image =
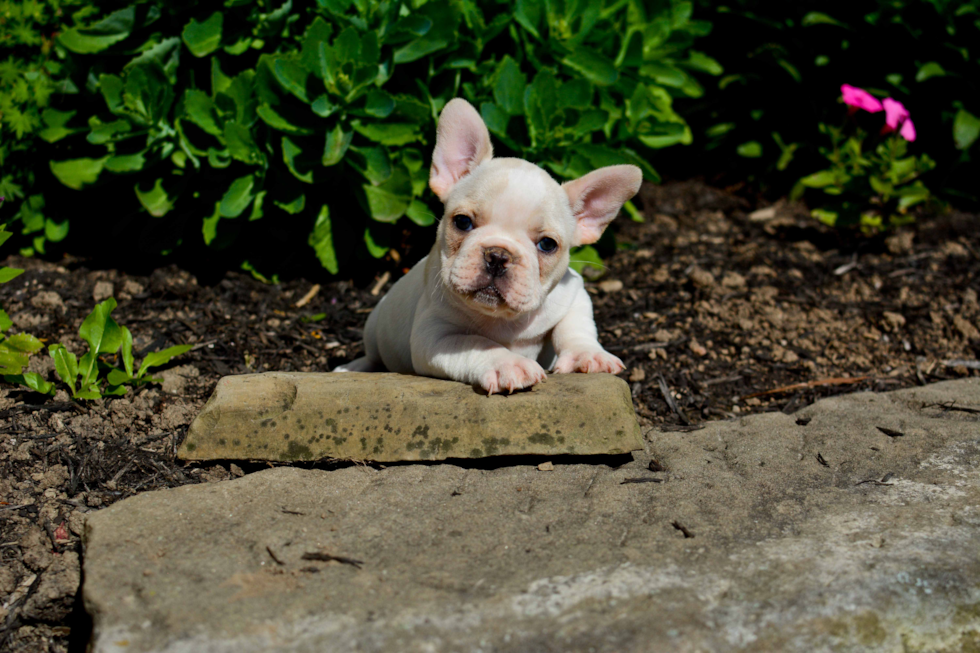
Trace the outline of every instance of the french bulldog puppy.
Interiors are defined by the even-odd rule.
[[[627,200],[637,194],[642,176],[639,167],[626,165],[607,166],[560,186],[544,169],[519,158],[493,158],[489,132],[477,111],[465,99],[450,100],[440,115],[429,184],[446,208],[432,251],[392,287],[368,318],[364,336],[366,355],[334,370],[366,372],[388,371],[450,379],[481,386],[488,394],[509,392],[531,386],[545,379],[547,367],[558,373],[585,372],[619,373],[625,366],[599,344],[591,303],[580,275],[569,268],[570,248],[596,242]]]

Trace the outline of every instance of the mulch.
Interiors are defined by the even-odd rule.
[[[707,421],[766,411],[792,413],[822,397],[862,390],[886,390],[979,374],[975,362],[980,356],[980,236],[977,216],[950,211],[895,235],[864,238],[816,225],[802,206],[781,202],[768,206],[695,180],[643,187],[640,200],[647,221],[635,224],[621,217],[616,226],[618,245],[603,275],[588,282],[603,345],[623,359],[641,425],[685,432]],[[66,566],[77,565],[84,514],[140,492],[186,484],[222,480],[262,467],[257,465],[182,465],[174,457],[188,426],[222,375],[265,371],[326,371],[361,354],[362,327],[369,311],[395,279],[403,262],[388,262],[395,273],[370,283],[297,279],[271,286],[234,271],[208,286],[178,268],[160,269],[145,277],[110,269],[88,269],[84,260],[50,262],[13,257],[6,262],[28,271],[0,289],[0,303],[21,330],[84,352],[76,331],[97,297],[114,295],[120,303],[113,316],[132,331],[138,353],[187,342],[195,347],[162,373],[163,383],[143,387],[123,397],[74,403],[63,390],[53,399],[4,384],[0,396],[0,651],[83,651],[88,627]],[[49,358],[33,356],[30,369],[55,379]],[[38,593],[45,580],[58,591]]]

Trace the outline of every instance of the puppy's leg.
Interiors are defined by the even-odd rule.
[[[412,360],[416,373],[441,378],[446,378],[480,386],[489,394],[508,392],[529,387],[545,379],[547,374],[537,362],[511,352],[500,344],[481,336],[461,334],[456,326],[444,323],[427,325],[424,329],[413,331],[412,346]]]
[[[605,351],[598,341],[592,306],[588,293],[582,287],[577,294],[571,308],[564,318],[552,330],[552,343],[558,356],[553,372],[560,373],[583,372],[581,373],[603,372],[616,374],[624,370],[625,366],[619,358]]]

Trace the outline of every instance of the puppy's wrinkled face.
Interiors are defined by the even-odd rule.
[[[443,284],[475,311],[485,315],[510,319],[537,309],[564,274],[568,264],[575,226],[567,196],[560,186],[542,168],[521,159],[499,158],[486,161],[454,185],[445,202],[445,214],[439,228],[439,237]]]

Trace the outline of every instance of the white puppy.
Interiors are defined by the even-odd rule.
[[[429,185],[446,206],[432,251],[393,286],[369,317],[365,331],[365,355],[335,371],[392,372],[446,378],[480,386],[490,394],[526,388],[547,378],[545,369],[554,365],[554,372],[621,372],[624,364],[599,345],[590,299],[579,275],[568,267],[570,248],[596,242],[624,203],[636,194],[641,182],[641,169],[630,165],[607,166],[560,186],[539,166],[517,158],[493,158],[488,130],[477,111],[463,99],[453,99],[440,114]]]

